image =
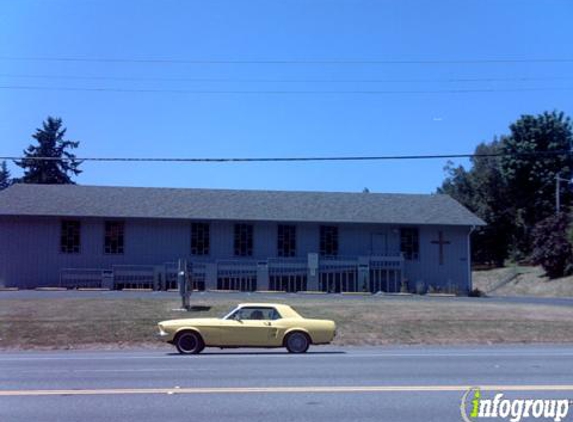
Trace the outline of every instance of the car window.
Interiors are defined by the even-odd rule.
[[[280,314],[275,308],[265,307],[245,307],[238,310],[229,317],[229,319],[244,320],[276,320],[281,318]]]

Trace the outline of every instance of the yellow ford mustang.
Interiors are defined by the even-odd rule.
[[[163,321],[158,324],[159,336],[169,343],[175,345],[178,351],[183,354],[194,354],[199,353],[206,347],[230,348],[235,347],[262,347],[266,348],[285,347],[292,353],[303,353],[307,351],[310,345],[327,344],[334,339],[336,326],[334,322],[329,320],[307,319],[298,314],[294,309],[287,305],[281,304],[271,304],[245,303],[238,306],[222,318],[194,318]]]

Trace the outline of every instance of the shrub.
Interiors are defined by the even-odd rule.
[[[485,297],[486,295],[484,292],[477,288],[475,288],[469,292],[468,295],[470,297]]]
[[[543,267],[550,279],[561,277],[565,274],[566,269],[572,260],[572,248],[568,238],[567,232],[569,223],[569,219],[566,213],[560,213],[547,218],[535,225],[533,232],[533,250],[531,258],[534,263]]]

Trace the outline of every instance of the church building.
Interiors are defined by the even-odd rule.
[[[471,290],[470,236],[475,227],[484,225],[483,221],[446,194],[398,194],[157,188],[15,184],[0,193],[0,286],[26,288],[45,286],[110,288],[119,289],[131,287],[167,289],[176,287],[178,260],[186,262],[195,288],[208,290],[361,292],[438,291],[463,294]]]

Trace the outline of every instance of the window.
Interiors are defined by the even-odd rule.
[[[294,257],[296,254],[296,226],[292,225],[278,225],[277,252],[279,257]]]
[[[81,230],[80,221],[70,220],[65,220],[61,222],[60,250],[63,253],[80,253],[80,232]]]
[[[235,224],[234,229],[234,252],[235,256],[253,256],[253,225],[249,224]]]
[[[282,318],[278,312],[275,308],[257,308],[245,307],[236,310],[225,319],[236,320],[276,320]]]
[[[105,221],[105,245],[104,250],[106,254],[124,254],[124,222],[118,221]]]
[[[209,255],[210,239],[210,227],[208,223],[191,223],[191,255]]]
[[[419,233],[417,228],[402,228],[400,231],[400,250],[406,260],[419,260]]]
[[[338,255],[338,227],[334,226],[320,226],[320,255],[325,256],[334,256]]]

